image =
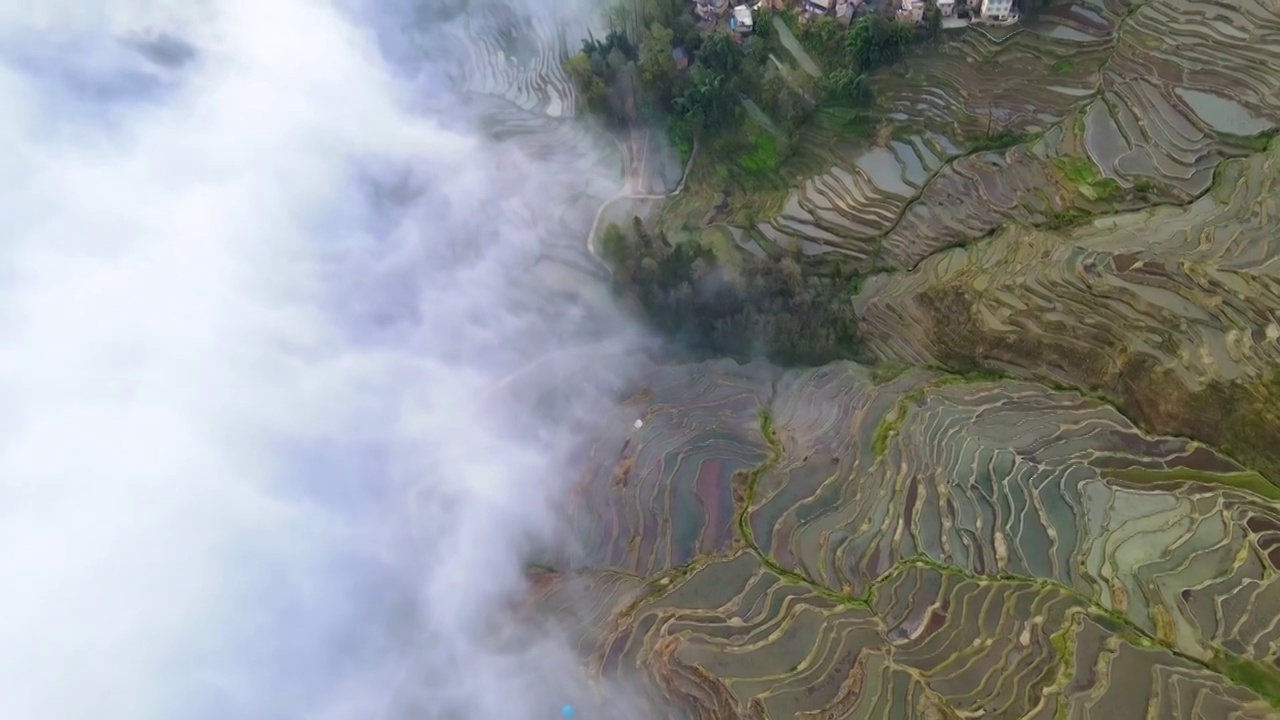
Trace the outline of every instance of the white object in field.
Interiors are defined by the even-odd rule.
[[[639,429],[643,426],[643,422],[641,419],[637,419],[634,423],[634,428]]]

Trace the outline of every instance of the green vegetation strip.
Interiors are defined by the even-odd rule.
[[[772,417],[768,410],[761,410],[759,414],[759,429],[768,449],[768,456],[761,464],[747,472],[745,490],[737,519],[738,532],[746,547],[771,571],[783,578],[807,588],[815,594],[843,605],[869,608],[868,599],[850,597],[834,591],[808,577],[782,567],[759,548],[749,524],[749,516],[758,480],[761,474],[776,466],[782,455],[782,448],[776,437],[772,422]]]
[[[1280,137],[1280,128],[1272,128],[1274,129],[1250,136],[1219,134],[1219,138],[1224,142],[1248,149],[1254,152],[1265,152],[1274,138]]]
[[[1218,650],[1207,666],[1239,685],[1249,688],[1266,700],[1275,708],[1280,710],[1280,671],[1273,667],[1253,660]]]
[[[989,133],[971,142],[968,148],[970,154],[979,152],[1005,150],[1030,141],[1038,136],[1007,130],[1003,130],[993,134]]]
[[[1246,491],[1274,501],[1280,501],[1280,488],[1267,481],[1260,473],[1252,471],[1229,473],[1218,473],[1185,469],[1159,469],[1132,468],[1106,471],[1102,474],[1103,479],[1138,484],[1149,484],[1174,481],[1188,481],[1230,487]]]
[[[965,373],[953,373],[942,370],[946,374],[903,395],[894,406],[878,423],[873,434],[872,450],[874,459],[879,460],[887,450],[889,440],[898,433],[911,407],[919,404],[928,391],[948,386],[960,384],[992,382],[1006,379],[1003,375],[980,371]],[[891,368],[898,371],[894,377],[903,373],[910,368],[906,365],[901,369]]]
[[[1105,201],[1111,199],[1122,191],[1120,185],[1113,179],[1100,177],[1097,167],[1091,160],[1078,157],[1067,156],[1058,158],[1054,162],[1056,167],[1066,180],[1088,199],[1094,201]]]
[[[923,556],[912,556],[896,563],[871,585],[862,601],[870,609],[870,600],[876,588],[888,580],[898,570],[911,566],[928,567],[938,572],[977,582],[1016,582],[1065,593],[1073,598],[1088,612],[1115,625],[1120,638],[1138,647],[1160,648],[1178,657],[1201,666],[1224,677],[1235,684],[1252,690],[1274,707],[1280,710],[1280,671],[1264,664],[1217,649],[1212,659],[1206,660],[1182,653],[1171,644],[1151,635],[1124,616],[1104,606],[1073,588],[1054,581],[1010,574],[982,575],[966,572],[958,568],[940,563]],[[1071,657],[1071,652],[1062,654],[1064,661]]]
[[[857,355],[857,321],[852,299],[858,288],[856,280],[836,267],[822,275],[799,251],[780,258],[718,253],[698,238],[673,242],[664,231],[648,228],[638,218],[634,218],[629,233],[613,223],[603,231],[601,246],[604,257],[610,263],[615,292],[639,306],[655,329],[697,353],[746,359],[759,354],[784,364],[818,364]]]

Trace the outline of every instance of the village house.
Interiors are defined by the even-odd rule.
[[[747,5],[738,5],[733,8],[733,14],[729,22],[730,29],[738,33],[744,34],[752,32],[754,28],[754,20],[751,8]]]
[[[901,0],[897,13],[898,19],[904,22],[917,23],[922,23],[927,6],[926,0]],[[935,0],[941,16],[945,18],[954,16],[956,7],[956,0]]]
[[[926,5],[925,0],[902,0],[897,12],[897,16],[900,21],[915,24],[922,22],[924,12]]]
[[[805,4],[805,8],[814,13],[826,15],[830,13],[834,4],[835,0],[806,0]]]
[[[986,20],[1001,22],[1009,20],[1012,12],[1012,0],[982,0],[981,9],[981,17]]]

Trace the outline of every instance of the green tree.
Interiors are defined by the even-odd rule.
[[[666,110],[670,108],[673,97],[673,90],[677,72],[676,62],[672,54],[674,47],[674,35],[673,31],[655,22],[649,27],[641,41],[638,68],[640,80],[647,96],[661,109]]]
[[[838,21],[826,16],[818,16],[813,18],[802,27],[798,38],[806,50],[827,70],[833,70],[847,65],[851,60],[846,50],[846,32]]]
[[[777,41],[777,32],[769,13],[761,13],[756,15],[753,31],[753,36],[758,38],[768,46],[774,46]]]
[[[684,12],[678,16],[670,26],[674,31],[677,43],[690,53],[694,53],[698,51],[701,45],[703,35],[693,14],[689,12]]]
[[[675,102],[675,108],[684,124],[693,131],[693,135],[703,135],[717,129],[727,127],[735,117],[736,99],[730,81],[724,76],[699,63],[692,69],[689,87]]]
[[[775,120],[784,125],[790,125],[787,119],[788,101],[790,88],[786,78],[776,66],[770,64],[761,75],[760,90],[761,105]]]
[[[637,56],[636,49],[629,36],[624,31],[617,29],[612,29],[606,37],[602,50],[606,53],[616,49],[628,60],[635,60]]]
[[[942,13],[935,0],[927,0],[924,15],[925,26],[927,34],[930,39],[935,41],[939,39],[941,35],[942,25]]]
[[[854,59],[860,69],[869,69],[878,58],[878,48],[883,34],[881,19],[873,15],[869,15],[861,18],[851,27],[845,39],[846,47],[850,56]]]
[[[606,114],[609,109],[609,93],[602,77],[593,70],[591,60],[585,52],[579,52],[565,60],[562,64],[562,68],[575,85],[584,104],[588,110],[594,114],[601,115]]]
[[[780,127],[784,128],[788,134],[794,134],[810,117],[812,104],[805,94],[805,89],[796,87],[793,80],[789,79],[776,65],[770,63],[762,73],[760,87],[761,105]],[[803,81],[809,80],[811,76],[804,74],[796,78]]]
[[[862,105],[868,103],[871,98],[871,91],[864,75],[848,69],[841,69],[825,74],[820,80],[820,88],[828,101],[844,105]]]
[[[847,33],[845,41],[847,51],[859,69],[865,72],[881,66],[891,64],[901,58],[905,49],[911,43],[912,29],[902,22],[888,20],[877,15],[868,15],[859,19]]]
[[[690,15],[686,3],[681,0],[640,0],[639,5],[641,22],[646,25],[658,24],[670,28],[681,15]]]
[[[619,74],[626,68],[629,61],[628,57],[624,54],[620,48],[614,46],[605,57],[606,61],[606,68],[605,77],[609,79],[616,79]]]
[[[629,233],[616,226],[604,230],[616,252],[608,254],[614,266],[614,288],[637,301],[655,328],[696,351],[744,358],[760,353],[786,363],[818,364],[857,353],[857,318],[850,298],[857,285],[838,268],[818,269],[797,247],[783,257],[757,257],[744,255],[729,263],[693,237],[671,244],[663,231],[651,232],[637,219],[633,219]]]
[[[761,69],[768,63],[771,50],[767,42],[755,34],[746,38],[743,44],[743,48],[746,62],[743,71],[749,71]]]
[[[707,35],[704,39],[697,58],[699,63],[714,73],[729,79],[735,78],[742,65],[743,54],[728,30],[717,30]]]

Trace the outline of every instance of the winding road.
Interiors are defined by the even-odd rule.
[[[674,190],[664,194],[653,194],[636,191],[644,184],[651,130],[632,131],[628,143],[633,151],[629,154],[634,159],[638,136],[643,136],[643,143],[638,154],[640,159],[639,163],[631,162],[625,173],[623,185],[618,194],[604,201],[597,211],[590,229],[585,238],[585,243],[588,255],[603,267],[611,274],[611,270],[606,262],[601,258],[597,249],[595,239],[605,212],[614,203],[624,200],[659,200],[673,197],[682,192],[686,184],[690,169],[698,151],[696,141],[682,171],[681,179]],[[624,149],[623,156],[627,158],[628,154]]]

